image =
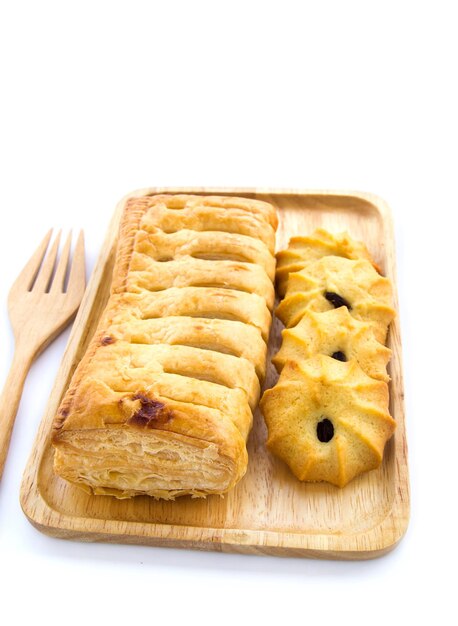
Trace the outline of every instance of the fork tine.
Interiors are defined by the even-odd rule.
[[[35,281],[32,287],[32,291],[46,292],[50,283],[57,255],[61,233],[61,231],[59,231],[52,245],[43,261]]]
[[[84,238],[84,234],[81,229],[75,247],[68,280],[66,292],[71,292],[74,294],[83,294],[85,287],[85,261]]]
[[[50,289],[50,293],[54,293],[58,292],[62,293],[64,290],[64,285],[68,262],[70,251],[72,233],[70,231],[63,248],[52,282]]]
[[[18,289],[24,291],[30,290],[33,283],[37,275],[52,235],[53,229],[51,228],[47,233],[42,241],[20,273],[13,284],[11,291]]]

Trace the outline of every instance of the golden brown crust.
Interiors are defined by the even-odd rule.
[[[144,291],[159,292],[175,287],[210,287],[228,289],[258,295],[264,298],[270,311],[273,307],[275,296],[273,284],[263,268],[255,264],[238,262],[230,260],[212,260],[211,272],[208,271],[208,260],[196,259],[182,259],[159,262],[153,260],[146,255],[133,251],[128,276],[126,280],[125,290],[131,293],[140,293]]]
[[[121,225],[110,296],[95,334],[75,372],[54,423],[55,472],[95,493],[109,493],[123,498],[142,493],[167,499],[186,494],[197,496],[228,491],[243,475],[247,465],[246,441],[252,422],[251,410],[256,406],[265,369],[266,341],[269,333],[274,295],[272,281],[275,264],[273,252],[276,218],[275,210],[268,203],[237,198],[162,195],[131,198],[126,203]]]
[[[272,282],[274,278],[276,265],[275,259],[263,242],[255,238],[235,233],[218,232],[216,239],[214,231],[190,231],[184,229],[173,233],[164,233],[161,229],[154,232],[139,231],[136,240],[137,251],[159,262],[165,262],[174,259],[183,259],[228,260],[256,264],[264,269]]]
[[[110,335],[104,335],[100,341],[106,345],[122,339],[134,344],[163,344],[189,346],[228,354],[237,357],[242,357],[252,363],[261,382],[265,378],[266,358],[266,345],[259,330],[251,324],[233,320],[196,318],[185,316],[170,316],[161,318],[141,319],[135,316],[135,310],[123,308],[121,316],[114,316],[111,323]]]
[[[208,231],[232,233],[248,236],[262,241],[273,255],[275,248],[275,232],[277,220],[274,208],[270,205],[260,201],[237,198],[224,198],[211,196],[182,196],[161,195],[146,197],[144,201],[148,209],[143,214],[140,224],[141,228],[147,232],[155,232],[159,229],[166,233],[172,233],[185,229],[196,231]]]

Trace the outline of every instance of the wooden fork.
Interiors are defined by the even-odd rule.
[[[85,268],[83,231],[78,237],[74,252],[74,257],[68,271],[71,239],[69,235],[63,248],[60,260],[56,266],[60,236],[59,232],[47,255],[46,254],[52,233],[52,228],[47,234],[14,283],[8,296],[8,309],[15,340],[15,351],[11,368],[0,397],[0,480],[3,472],[15,418],[18,408],[26,376],[34,360],[44,349],[67,325],[78,309],[85,289]]]

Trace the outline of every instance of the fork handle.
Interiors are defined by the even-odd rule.
[[[23,350],[16,348],[10,370],[0,397],[0,480],[3,472],[15,419],[18,409],[26,377],[33,360],[33,356]]]

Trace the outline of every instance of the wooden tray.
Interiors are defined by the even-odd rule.
[[[125,202],[125,197],[118,205],[73,328],[63,360],[23,478],[20,498],[24,513],[35,527],[52,536],[71,539],[205,549],[246,553],[349,559],[363,559],[382,555],[394,547],[406,531],[409,513],[409,494],[399,319],[392,324],[389,335],[389,345],[394,352],[390,366],[391,384],[391,413],[397,421],[396,433],[387,445],[382,466],[354,480],[342,490],[328,484],[303,484],[296,480],[285,465],[267,452],[265,446],[266,432],[261,414],[257,411],[248,444],[249,466],[247,474],[234,490],[223,498],[211,496],[206,499],[181,498],[173,502],[156,501],[145,496],[127,500],[117,500],[108,496],[91,496],[53,475],[52,464],[53,454],[49,438],[52,421],[73,372],[85,350],[108,296],[120,216]],[[156,188],[138,191],[127,196],[169,192],[236,195],[266,200],[278,207],[280,222],[277,241],[278,249],[286,247],[290,236],[309,232],[319,226],[335,231],[347,230],[352,236],[365,242],[385,274],[396,284],[394,243],[391,217],[387,205],[377,197],[361,193],[281,191],[244,189],[214,189]],[[275,320],[271,335],[270,353],[279,347],[281,324]],[[270,365],[266,385],[271,387],[276,379],[274,368]]]

